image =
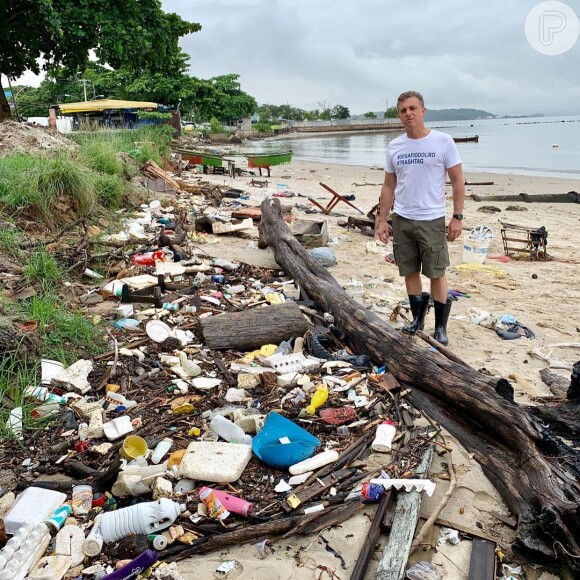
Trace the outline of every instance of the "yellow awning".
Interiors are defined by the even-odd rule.
[[[129,101],[110,99],[101,99],[91,101],[71,103],[64,103],[59,105],[60,111],[64,113],[95,112],[113,109],[157,109],[158,103],[150,102]]]

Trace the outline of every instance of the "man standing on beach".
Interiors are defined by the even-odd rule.
[[[448,345],[447,324],[452,304],[448,297],[448,286],[445,269],[449,266],[447,240],[454,242],[461,234],[465,191],[461,161],[454,140],[447,134],[427,128],[424,123],[425,108],[423,96],[415,91],[407,91],[398,96],[397,107],[400,119],[407,133],[390,141],[387,151],[384,182],[381,191],[379,220],[374,235],[385,244],[389,242],[390,232],[386,219],[392,209],[393,251],[400,275],[404,277],[413,317],[412,323],[403,327],[403,331],[410,334],[423,329],[430,298],[429,293],[423,292],[421,274],[429,277],[435,312],[435,339],[442,344]],[[446,231],[445,183],[447,172],[452,185],[453,201],[453,216]]]

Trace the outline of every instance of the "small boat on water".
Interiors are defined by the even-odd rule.
[[[471,142],[476,142],[476,144],[479,140],[479,135],[474,135],[476,136],[460,137],[453,137],[454,142],[458,143]]]

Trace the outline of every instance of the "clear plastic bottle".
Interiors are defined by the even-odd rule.
[[[243,429],[233,423],[221,415],[215,415],[211,421],[209,426],[212,431],[228,442],[241,444],[252,445],[252,437],[244,433]]]
[[[170,526],[182,512],[186,511],[186,505],[176,503],[166,498],[162,498],[157,501],[143,503],[109,512],[103,514],[100,523],[101,533],[105,543],[115,542],[131,534],[141,534],[148,535],[153,534]]]
[[[384,421],[378,425],[375,437],[371,446],[374,451],[385,453],[391,450],[392,441],[396,433],[396,428],[393,422],[389,421]]]

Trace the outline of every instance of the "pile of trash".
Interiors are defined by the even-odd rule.
[[[123,232],[108,237],[110,243],[124,245],[126,255],[115,279],[106,281],[89,268],[84,272],[94,284],[79,300],[89,312],[95,304],[111,303],[114,316],[109,322],[110,350],[90,359],[81,359],[66,368],[58,361],[42,359],[37,382],[27,388],[26,397],[37,404],[32,414],[40,424],[38,430],[23,430],[22,409],[14,408],[6,426],[15,438],[2,444],[16,478],[0,495],[0,579],[84,577],[110,580],[132,578],[151,566],[155,578],[180,578],[176,569],[164,563],[261,537],[273,540],[277,534],[308,533],[347,519],[365,502],[379,501],[386,489],[435,491],[433,481],[413,477],[418,460],[435,435],[414,426],[416,413],[385,365],[350,350],[330,314],[318,311],[291,278],[282,273],[209,257],[198,246],[200,238],[253,230],[252,222],[242,226],[195,192],[181,193],[174,207],[151,202],[141,214],[125,220]],[[213,233],[199,232],[209,226]]]

